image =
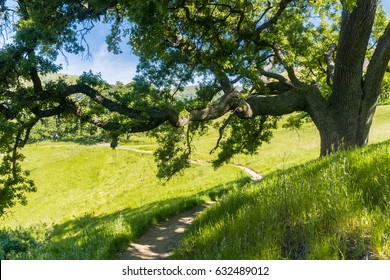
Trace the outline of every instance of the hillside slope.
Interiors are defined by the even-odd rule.
[[[340,153],[286,170],[280,170],[270,174],[260,183],[253,183],[224,197],[222,201],[203,214],[193,225],[176,251],[174,257],[180,259],[390,259],[390,140],[379,144],[374,144],[361,149]]]

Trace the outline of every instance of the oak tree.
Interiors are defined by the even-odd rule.
[[[268,141],[278,116],[299,112],[313,121],[321,138],[320,156],[341,149],[348,149],[366,144],[383,82],[390,58],[390,23],[378,0],[214,0],[110,0],[106,1],[88,0],[42,1],[30,0],[0,1],[0,28],[4,39],[0,53],[0,112],[2,164],[0,168],[0,214],[19,200],[23,201],[23,191],[31,191],[35,188],[20,167],[20,150],[28,140],[30,132],[38,121],[52,116],[65,115],[73,116],[111,132],[114,148],[119,134],[153,131],[161,144],[156,154],[161,177],[168,176],[189,165],[193,135],[203,130],[208,122],[219,119],[220,137],[214,150],[220,150],[216,165],[223,163],[237,153],[254,153],[263,141]],[[85,36],[99,20],[111,25],[111,32],[106,39],[109,51],[120,52],[120,41],[126,40],[140,59],[138,75],[130,85],[120,88],[109,85],[97,75],[87,71],[75,84],[60,80],[43,83],[41,77],[48,73],[59,72],[62,67],[55,62],[58,56],[66,53],[88,53],[88,43]],[[199,85],[195,97],[184,99],[179,97],[184,87],[195,82]],[[93,105],[85,106],[82,98],[87,98]],[[9,42],[6,36],[12,36],[13,40]],[[299,118],[295,118],[294,123],[299,123]]]

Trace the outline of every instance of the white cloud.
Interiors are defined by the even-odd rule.
[[[130,50],[128,49],[124,51],[124,53],[116,55],[108,52],[104,43],[99,49],[99,50],[94,56],[91,70],[94,72],[100,72],[103,78],[111,83],[115,83],[116,81],[120,81],[124,83],[130,82],[136,74],[136,67],[138,63],[138,59],[134,56],[130,54]]]
[[[136,73],[136,67],[138,62],[138,58],[131,54],[129,49],[124,50],[124,53],[117,55],[108,52],[105,44],[103,42],[96,52],[92,53],[92,60],[86,60],[81,57],[83,56],[67,55],[68,61],[67,65],[64,57],[60,57],[57,62],[63,64],[63,70],[60,72],[71,75],[79,75],[90,70],[95,73],[101,72],[102,78],[112,84],[118,81],[125,83],[131,82]]]
[[[89,49],[92,55],[92,59],[83,59],[82,55],[75,55],[67,54],[69,64],[67,65],[65,60],[62,56],[56,61],[64,66],[61,72],[67,74],[79,75],[90,70],[95,73],[100,72],[102,76],[102,78],[112,84],[118,81],[125,83],[131,82],[136,73],[136,67],[138,63],[138,58],[131,54],[130,46],[125,43],[120,44],[121,49],[124,53],[115,55],[107,51],[107,44],[105,43],[105,39],[110,30],[110,25],[101,23],[95,23],[95,27],[85,38],[89,45]]]

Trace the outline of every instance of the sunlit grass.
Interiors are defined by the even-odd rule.
[[[47,143],[29,145],[25,150],[26,159],[24,163],[25,168],[32,171],[31,178],[35,181],[38,191],[28,196],[28,206],[20,206],[12,209],[13,214],[5,221],[5,225],[28,225],[40,222],[53,223],[61,222],[88,214],[100,215],[122,210],[128,208],[137,208],[147,204],[177,197],[192,195],[216,186],[245,176],[241,170],[228,166],[218,170],[213,170],[210,166],[194,165],[181,176],[177,176],[167,183],[156,178],[156,166],[152,155],[139,153],[127,150],[113,150],[109,147],[95,146],[87,146],[65,143]]]
[[[25,168],[31,170],[31,177],[36,183],[38,191],[28,195],[28,205],[12,208],[12,212],[2,223],[2,227],[10,227],[16,229],[32,227],[29,231],[40,231],[40,239],[48,239],[41,251],[30,252],[32,258],[98,259],[111,257],[158,220],[164,219],[217,196],[221,193],[237,186],[236,180],[248,177],[240,170],[231,166],[215,170],[206,165],[194,165],[182,174],[165,183],[156,178],[156,167],[152,155],[139,153],[127,150],[116,150],[103,146],[84,146],[76,144],[47,142],[27,146],[25,150],[26,159],[24,163]]]

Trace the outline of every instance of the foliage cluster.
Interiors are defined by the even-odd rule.
[[[0,166],[0,217],[5,213],[7,209],[12,207],[18,203],[25,205],[27,202],[26,197],[26,193],[35,191],[36,189],[33,181],[28,178],[29,172],[22,170],[21,161],[25,158],[20,152],[20,148],[25,144],[20,133],[16,133],[18,126],[16,123],[4,122],[0,116],[0,157],[1,161]]]
[[[36,239],[31,233],[32,230],[25,230],[20,228],[18,229],[12,229],[14,230],[6,229],[0,229],[0,260],[14,259],[18,258],[18,256],[31,253],[32,251],[37,250],[41,244]]]

